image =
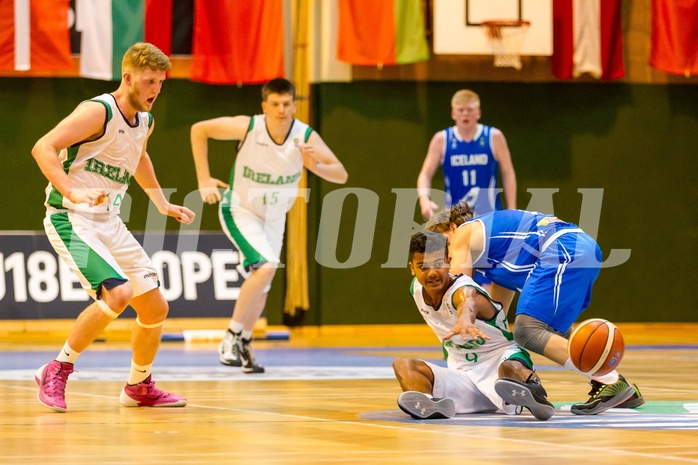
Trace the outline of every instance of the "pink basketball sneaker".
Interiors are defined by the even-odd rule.
[[[182,407],[187,404],[187,400],[180,396],[166,392],[156,388],[150,376],[143,381],[135,385],[126,384],[120,396],[120,403],[127,407]]]
[[[35,375],[35,379],[39,387],[38,398],[39,402],[51,409],[62,413],[66,412],[67,408],[65,400],[65,391],[67,379],[70,374],[74,372],[74,368],[73,364],[54,360],[38,369]]]

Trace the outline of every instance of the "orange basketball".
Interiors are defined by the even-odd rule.
[[[612,323],[603,319],[591,319],[580,322],[571,335],[568,342],[568,354],[573,364],[581,371],[593,376],[602,376],[617,368],[624,354],[624,340],[618,328]]]

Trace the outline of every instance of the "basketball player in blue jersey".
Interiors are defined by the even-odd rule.
[[[416,419],[447,418],[459,413],[479,413],[499,411],[509,414],[519,414],[524,406],[539,420],[548,420],[554,413],[554,407],[546,400],[547,395],[533,367],[529,354],[514,342],[502,306],[492,300],[486,291],[466,275],[453,276],[449,272],[448,244],[444,236],[436,232],[426,231],[413,234],[410,244],[409,267],[414,278],[410,290],[418,309],[426,322],[441,342],[447,361],[447,368],[422,360],[398,358],[393,363],[395,374],[404,392],[398,398],[398,407]]]
[[[443,170],[446,196],[445,207],[450,206],[464,200],[478,213],[484,213],[504,208],[498,192],[498,176],[500,172],[506,208],[516,209],[516,176],[507,142],[503,134],[499,129],[478,123],[481,117],[480,98],[475,92],[468,90],[458,90],[451,99],[451,116],[456,125],[436,133],[432,138],[422,167],[417,180],[420,208],[423,217],[428,220],[437,206],[430,198],[432,178],[440,166]]]
[[[277,77],[262,87],[262,114],[253,116],[222,117],[195,123],[191,129],[191,142],[200,193],[204,202],[212,204],[220,201],[219,215],[222,228],[244,258],[244,265],[249,274],[242,285],[227,332],[219,348],[219,360],[224,365],[242,367],[243,373],[262,373],[265,369],[256,363],[251,350],[252,331],[264,308],[273,277],[279,264],[287,213],[298,196],[298,185],[303,168],[328,181],[341,184],[347,182],[348,174],[342,164],[316,131],[294,117],[296,109],[295,88],[291,82]],[[230,185],[211,176],[208,161],[208,139],[239,141],[237,155],[230,174]],[[223,195],[218,191],[219,187],[226,188]]]
[[[492,281],[490,294],[495,301],[502,302],[507,310],[516,292],[520,293],[516,311],[514,334],[516,342],[523,347],[587,377],[592,385],[588,401],[573,405],[571,410],[573,414],[586,415],[597,414],[614,407],[634,408],[645,402],[636,386],[630,384],[615,370],[607,375],[592,378],[576,369],[568,357],[567,344],[572,325],[590,303],[593,285],[600,271],[602,254],[596,242],[576,225],[545,214],[520,210],[505,210],[476,215],[465,201],[436,213],[427,224],[427,229],[444,234],[449,240],[449,253],[452,273],[462,273],[472,276],[475,271]]]
[[[46,215],[44,224],[48,238],[58,254],[78,276],[83,287],[94,300],[78,317],[56,359],[38,369],[35,379],[39,385],[39,401],[47,407],[58,412],[66,412],[65,393],[66,383],[78,357],[129,304],[137,312],[131,340],[133,355],[128,381],[121,393],[120,401],[124,406],[177,407],[186,405],[186,398],[157,389],[151,377],[151,368],[161,339],[162,327],[168,312],[168,304],[160,291],[157,271],[141,246],[128,230],[118,215],[121,203],[132,178],[143,188],[160,213],[189,225],[195,217],[190,209],[168,203],[156,178],[153,165],[145,147],[155,125],[150,111],[160,92],[170,66],[170,59],[154,45],[138,42],[127,50],[122,61],[122,79],[118,90],[85,101],[35,144],[32,154],[49,183],[46,189]]]

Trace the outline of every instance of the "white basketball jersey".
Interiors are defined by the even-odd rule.
[[[285,215],[292,206],[298,194],[298,185],[303,167],[303,163],[298,144],[306,142],[313,129],[295,118],[283,144],[276,144],[269,134],[265,122],[265,115],[254,115],[251,120],[247,135],[241,143],[231,174],[230,185],[233,193],[232,206],[240,206],[262,218]]]
[[[117,215],[125,193],[138,166],[143,148],[153,119],[149,112],[138,112],[136,116],[136,124],[131,126],[121,112],[113,96],[107,93],[90,100],[105,104],[107,112],[104,124],[104,134],[96,140],[83,142],[61,150],[59,157],[64,169],[76,188],[104,188],[107,194],[107,201],[97,206],[91,207],[85,203],[74,204],[49,183],[46,189],[46,204],[48,211],[63,211],[68,210],[95,214],[104,213]]]
[[[470,370],[476,368],[477,364],[498,356],[504,351],[509,349],[520,350],[513,340],[513,334],[510,330],[506,315],[500,304],[491,300],[489,294],[469,277],[465,275],[459,275],[444,295],[438,308],[433,308],[424,301],[422,285],[414,278],[412,284],[411,293],[423,318],[440,340],[447,355],[448,368],[462,370]],[[490,337],[489,341],[483,338],[463,340],[460,335],[456,335],[447,341],[442,340],[457,322],[457,310],[452,300],[454,292],[463,287],[472,287],[491,301],[497,310],[496,315],[489,321],[477,319],[475,324],[483,333]]]

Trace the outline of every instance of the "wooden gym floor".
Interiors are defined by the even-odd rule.
[[[238,370],[217,363],[217,339],[162,343],[153,372],[159,387],[187,396],[189,403],[184,409],[130,409],[119,406],[118,396],[126,378],[131,354],[122,334],[113,333],[81,355],[67,388],[68,413],[54,413],[37,402],[33,370],[53,358],[63,343],[62,330],[36,332],[0,324],[0,385],[0,464],[256,464],[423,464],[432,461],[440,463],[523,464],[698,464],[698,324],[618,324],[626,339],[626,353],[619,370],[632,382],[637,383],[648,402],[637,410],[613,410],[597,416],[581,417],[569,414],[569,404],[585,399],[589,387],[582,378],[534,356],[543,382],[558,410],[550,421],[538,422],[528,413],[512,417],[500,414],[465,415],[446,420],[414,421],[401,412],[395,402],[400,390],[390,368],[393,357],[408,356],[439,360],[441,354],[435,338],[425,326],[391,326],[311,327],[292,330],[289,341],[256,341],[257,358],[268,368],[264,375],[244,375]]]

